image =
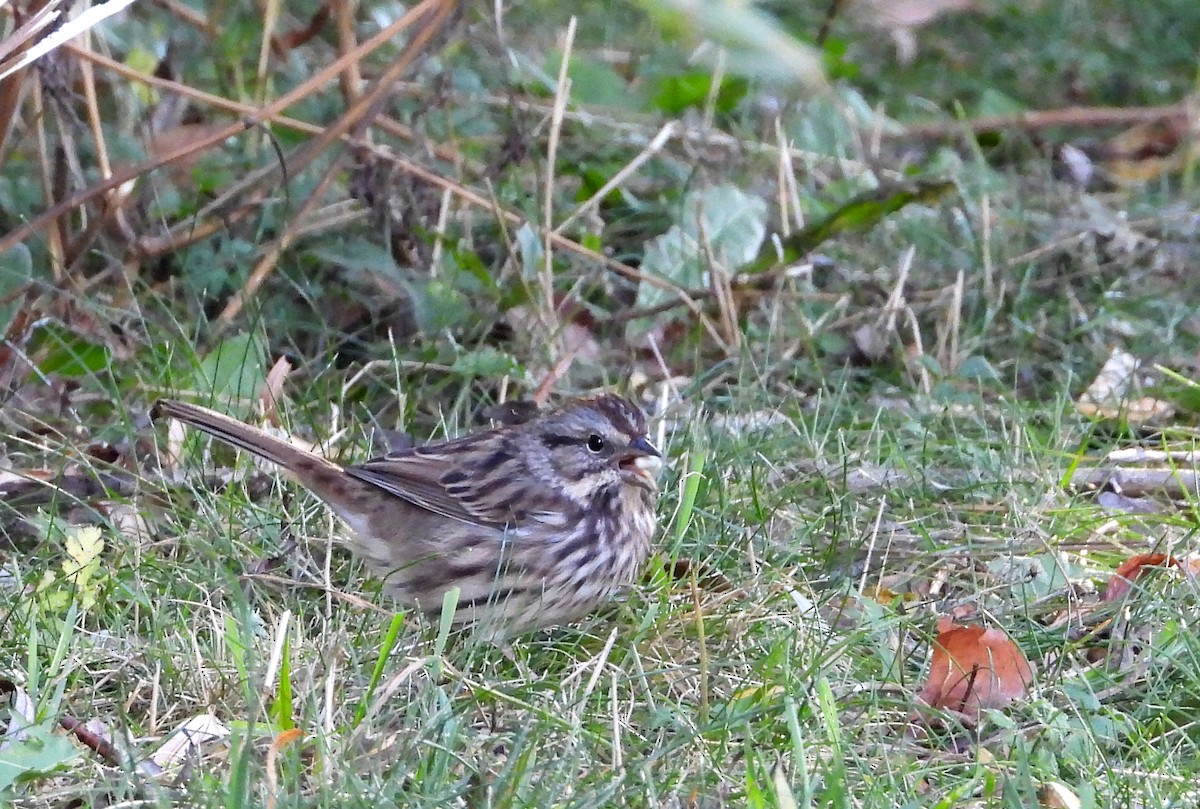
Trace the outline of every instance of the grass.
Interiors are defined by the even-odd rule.
[[[1128,621],[1135,661],[1113,672],[1081,665],[1082,644],[1042,625],[1048,598],[1064,603],[1081,582],[1102,577],[1105,564],[1054,551],[1101,521],[1098,507],[1052,493],[1081,425],[1057,424],[1035,437],[1021,426],[1047,413],[1014,405],[931,415],[861,414],[850,397],[833,395],[773,428],[741,432],[676,425],[668,445],[675,462],[662,498],[664,553],[693,560],[737,587],[658,576],[613,611],[576,627],[517,641],[511,660],[489,645],[397,620],[355,561],[328,547],[341,531],[324,510],[284,484],[250,496],[244,485],[174,495],[154,543],[140,548],[116,533],[93,608],[12,610],[6,637],[27,637],[26,686],[39,705],[102,721],[144,755],[181,719],[211,711],[233,730],[226,743],[208,746],[183,789],[188,803],[367,806],[381,799],[403,805],[786,805],[789,792],[796,805],[949,805],[967,799],[1026,806],[1045,781],[1060,781],[1100,803],[1169,801],[1187,792],[1196,752],[1185,705],[1195,696],[1194,594],[1186,583],[1147,589]],[[955,728],[915,733],[911,712],[931,634],[930,609],[976,601],[989,619],[1013,634],[1042,669],[1030,700],[986,720],[975,735]],[[115,794],[167,801],[174,791],[78,760],[23,804]],[[908,485],[849,494],[840,475],[815,475],[814,457],[835,471],[877,465],[916,473]],[[942,576],[946,588],[919,600],[880,601],[867,594],[882,574],[921,582]],[[30,583],[59,562],[46,546],[18,567]],[[299,544],[267,578],[246,571],[281,551],[289,538]],[[290,726],[305,734],[266,764],[273,737]],[[1191,527],[1166,521],[1153,530],[1186,538]],[[362,592],[374,607],[344,601],[341,594]],[[1012,572],[1043,565],[1040,580]],[[952,471],[962,476],[949,487],[935,479]],[[1137,525],[1119,533],[1133,545]]]
[[[1183,12],[1134,26],[1122,4],[1099,3],[1076,23],[1052,8],[991,22],[984,17],[949,17],[921,33],[929,41],[910,69],[840,21],[862,74],[843,78],[836,95],[798,103],[751,76],[712,92],[680,31],[653,37],[642,8],[580,9],[572,104],[553,135],[552,86],[566,13],[539,3],[506,9],[503,40],[493,19],[467,9],[418,65],[373,134],[434,176],[413,175],[403,162],[361,145],[355,160],[329,150],[284,185],[230,201],[220,217],[197,213],[238,180],[277,158],[260,130],[204,149],[200,168],[168,176],[145,175],[144,195],[124,208],[140,240],[220,222],[211,235],[167,250],[134,249],[108,211],[63,220],[0,256],[5,476],[0,478],[0,673],[13,698],[0,778],[15,765],[29,772],[5,795],[17,806],[1048,806],[1048,789],[1072,791],[1085,806],[1165,806],[1194,804],[1198,701],[1195,579],[1176,570],[1142,577],[1120,608],[1098,604],[1116,565],[1138,552],[1195,550],[1196,500],[1073,491],[1066,483],[1074,465],[1103,467],[1109,450],[1138,447],[1195,452],[1195,404],[1177,380],[1148,372],[1151,394],[1173,401],[1178,414],[1163,425],[1085,419],[1074,403],[1116,346],[1194,379],[1200,376],[1194,219],[1197,195],[1186,168],[1135,187],[1080,191],[1023,138],[1008,137],[1001,151],[954,141],[874,144],[846,122],[886,98],[892,110],[991,110],[984,101],[1016,95],[1005,65],[1029,53],[1018,73],[1105,77],[1083,87],[1093,103],[1172,100],[1192,84],[1174,40],[1122,72],[1120,88],[1103,66]],[[560,394],[616,385],[654,409],[667,459],[657,553],[645,580],[617,605],[577,625],[517,639],[508,651],[397,613],[342,542],[345,529],[312,496],[229,450],[148,424],[141,414],[160,395],[197,397],[252,419],[269,371],[281,355],[295,366],[279,387],[280,420],[345,460],[365,459],[379,429],[456,436],[488,403],[530,393],[549,377]],[[768,200],[770,211],[759,224],[772,234],[923,166],[920,177],[950,178],[955,193],[836,234],[774,283],[683,283],[700,303],[634,318],[653,246],[697,228],[683,213],[703,190]],[[969,609],[1020,645],[1038,673],[1031,692],[973,725],[916,706],[935,636],[936,616]],[[339,52],[331,38],[261,61],[261,19],[241,8],[221,32],[189,28],[179,80],[235,100],[280,97]],[[71,190],[88,188],[98,148],[71,127],[66,105],[19,129],[0,174],[0,219],[5,233],[46,209],[41,188],[57,188],[44,140],[75,149],[85,174]],[[99,94],[104,145],[117,154],[144,154],[121,122],[161,107],[140,84],[105,73]],[[563,234],[547,264],[541,227],[550,138],[559,138],[551,198],[557,223],[637,158],[647,162]],[[151,760],[183,721],[210,715],[229,732],[176,761]],[[238,316],[221,315],[310,200],[309,230],[288,242]],[[317,87],[292,114],[328,127],[346,99]],[[132,42],[178,20],[165,9],[146,7],[117,30]],[[706,231],[716,257],[744,246],[745,230]],[[110,737],[114,751],[58,728],[64,716]],[[370,76],[404,53],[403,41],[359,60]],[[681,135],[649,149],[665,115],[679,115]],[[981,70],[946,70],[946,53],[968,51]],[[276,126],[270,134],[289,160],[299,131]],[[326,158],[335,166],[326,193],[315,194]],[[610,272],[588,250],[629,264]],[[191,109],[202,121],[224,120],[204,104]],[[1026,103],[1058,104],[1061,86]],[[544,303],[547,283],[572,309]]]

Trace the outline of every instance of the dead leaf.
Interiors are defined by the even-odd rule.
[[[3,732],[0,736],[0,750],[27,738],[29,728],[36,723],[36,705],[24,688],[7,679],[0,679],[0,694],[7,697],[8,718],[3,727]]]
[[[1038,790],[1038,798],[1039,806],[1049,809],[1081,809],[1082,805],[1080,798],[1070,789],[1065,785],[1059,782],[1047,782]]]
[[[170,420],[167,427],[165,443],[161,446],[159,458],[165,472],[172,474],[178,474],[181,470],[181,461],[184,456],[183,448],[186,437],[186,431],[182,422]]]
[[[1180,557],[1175,557],[1176,567],[1182,570],[1188,575],[1194,577],[1200,574],[1200,553],[1193,553]]]
[[[126,767],[130,761],[128,755],[114,744],[113,734],[108,726],[98,719],[94,718],[84,722],[69,715],[61,715],[58,722],[62,728],[73,734],[78,741],[93,751],[102,761],[113,767]]]
[[[299,546],[295,540],[289,538],[281,547],[279,553],[263,558],[248,566],[246,571],[249,576],[256,576],[270,573],[295,558],[295,553]]]
[[[1111,491],[1105,490],[1100,492],[1096,499],[1098,505],[1108,509],[1129,514],[1153,514],[1160,513],[1165,509],[1158,501],[1147,497],[1132,497],[1121,491]]]
[[[604,352],[595,335],[596,319],[584,304],[571,296],[556,296],[554,303],[553,323],[547,324],[543,313],[532,304],[516,305],[505,312],[504,321],[520,337],[549,347],[551,355],[556,358],[548,367],[533,370],[533,376],[542,378],[531,399],[540,406],[546,403],[554,386],[567,375],[575,362],[594,367],[602,363]]]
[[[293,367],[287,358],[281,356],[273,365],[266,375],[262,388],[259,393],[260,407],[264,417],[272,423],[278,425],[278,418],[277,403],[282,396],[283,386]]]
[[[1196,148],[1189,131],[1191,124],[1188,118],[1182,116],[1142,123],[1120,133],[1099,146],[1095,156],[1106,171],[1109,178],[1119,186],[1125,187],[1158,180],[1164,176],[1179,172],[1195,155]]]
[[[190,757],[199,758],[203,746],[230,736],[231,730],[211,714],[198,714],[186,720],[149,756],[149,760],[168,774],[179,772]]]
[[[1111,421],[1123,420],[1132,425],[1160,423],[1174,415],[1174,407],[1168,402],[1150,397],[1137,396],[1141,386],[1139,375],[1141,363],[1136,357],[1118,348],[1113,350],[1099,373],[1077,401],[1076,406],[1080,413],[1090,418]]]
[[[139,508],[123,502],[105,502],[101,506],[111,525],[125,538],[129,540],[134,546],[144,548],[149,546],[154,541],[154,532],[146,518],[144,509]]]
[[[863,324],[852,332],[851,339],[859,358],[865,364],[876,364],[883,360],[888,354],[890,349],[889,335],[884,334],[879,324]]]
[[[865,597],[882,605],[889,606],[898,603],[902,604],[915,601],[917,597],[914,593],[909,593],[901,594],[881,584],[878,584],[873,587],[869,587],[864,593]]]
[[[961,713],[966,719],[976,721],[983,710],[1003,708],[1026,694],[1032,680],[1032,669],[1020,648],[1002,631],[977,625],[956,625],[951,618],[944,616],[939,619],[928,679],[918,696],[920,701],[934,708],[941,708]]]
[[[709,425],[716,429],[722,429],[736,437],[740,437],[750,433],[763,431],[777,427],[793,425],[792,421],[785,415],[777,410],[756,410],[743,413],[715,414],[709,419]]]
[[[1090,403],[1080,402],[1077,407],[1085,416],[1110,421],[1123,420],[1132,425],[1160,424],[1172,417],[1176,410],[1169,402],[1151,397],[1140,397],[1112,406],[1096,406]]]
[[[1079,188],[1085,189],[1091,186],[1095,173],[1095,166],[1091,158],[1082,150],[1070,144],[1065,144],[1059,148],[1059,158],[1069,177]]]
[[[1119,565],[1116,572],[1110,579],[1106,587],[1102,599],[1105,603],[1118,600],[1126,596],[1132,588],[1133,583],[1141,573],[1144,567],[1165,567],[1176,566],[1177,562],[1173,557],[1160,553],[1146,553],[1136,555],[1127,559]]]
[[[1130,497],[1160,496],[1175,499],[1195,498],[1200,492],[1200,474],[1193,470],[1181,468],[1119,468],[1113,469],[1090,467],[1079,467],[1074,471],[1068,487],[1077,491],[1108,489]]]
[[[1124,447],[1112,450],[1106,454],[1105,461],[1116,464],[1125,464],[1136,463],[1140,464],[1159,463],[1174,466],[1195,467],[1200,465],[1200,453],[1189,451],[1180,451],[1158,450],[1140,446],[1134,447]]]

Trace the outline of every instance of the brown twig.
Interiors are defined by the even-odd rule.
[[[359,4],[354,0],[338,0],[334,2],[336,45],[339,55],[349,52],[357,48],[357,39],[354,27],[354,13]],[[338,75],[345,104],[350,105],[361,96],[364,83],[359,63],[354,62]]]
[[[214,40],[219,34],[218,26],[210,21],[205,15],[188,7],[178,0],[152,0],[157,4],[184,22],[198,29]]]
[[[1092,128],[1133,125],[1189,117],[1193,107],[1184,101],[1175,104],[1153,107],[1116,108],[1112,107],[1075,107],[996,116],[988,116],[975,119],[908,124],[901,130],[882,135],[893,139],[918,138],[942,138],[969,133],[973,135],[1002,130],[1017,130],[1032,132],[1055,127],[1078,128]]]
[[[79,741],[98,755],[102,761],[113,767],[123,767],[127,763],[109,740],[88,728],[85,723],[69,715],[64,714],[58,719],[61,727],[74,735]]]

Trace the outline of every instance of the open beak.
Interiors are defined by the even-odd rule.
[[[618,463],[621,470],[633,474],[650,486],[655,485],[656,477],[662,465],[661,454],[654,446],[644,434],[632,440],[620,457]]]

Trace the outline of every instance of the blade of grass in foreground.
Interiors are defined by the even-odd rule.
[[[694,448],[690,454],[688,469],[684,476],[680,504],[675,526],[675,547],[677,548],[688,529],[706,462],[706,452],[701,448]]]
[[[376,663],[366,689],[355,710],[352,727],[358,727],[365,717],[375,690],[381,680],[386,663],[395,644],[405,618],[403,612],[394,615],[380,647]]]

